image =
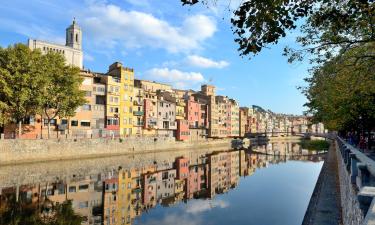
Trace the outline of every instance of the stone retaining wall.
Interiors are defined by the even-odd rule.
[[[119,155],[132,153],[144,153],[158,151],[169,151],[185,149],[210,148],[210,147],[221,146],[230,149],[231,147],[231,139],[208,140],[197,142],[179,142],[169,138],[143,138],[133,137],[135,138],[115,139],[85,139],[71,140],[67,139],[61,140],[0,140],[0,165],[17,164],[23,163],[70,159],[77,159],[98,157]]]
[[[360,208],[360,204],[358,200],[358,191],[355,185],[356,184],[352,184],[350,170],[348,171],[346,165],[339,149],[339,145],[336,140],[336,151],[338,162],[339,181],[340,185],[340,193],[342,206],[342,219],[344,225],[358,225],[363,224],[364,218],[363,212]]]

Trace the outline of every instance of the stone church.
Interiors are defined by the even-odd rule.
[[[65,46],[63,45],[52,43],[46,41],[30,39],[28,40],[28,44],[29,48],[33,50],[35,49],[39,49],[44,53],[51,51],[57,52],[61,54],[65,57],[67,64],[79,67],[81,69],[83,69],[83,62],[82,39],[82,33],[81,29],[78,25],[74,19],[72,23],[66,30],[66,42]]]

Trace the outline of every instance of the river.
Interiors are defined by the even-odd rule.
[[[71,224],[79,223],[86,224],[135,224],[139,225],[174,224],[184,225],[225,224],[282,225],[300,225],[307,207],[323,162],[323,156],[303,149],[297,142],[284,141],[266,143],[252,146],[249,150],[226,150],[214,151],[196,150],[129,155],[96,159],[50,162],[0,167],[0,224],[10,224],[16,220],[21,224],[46,224],[59,218],[72,219]],[[66,204],[74,210],[59,217],[58,204]],[[31,218],[38,223],[28,222]]]

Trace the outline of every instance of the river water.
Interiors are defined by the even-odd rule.
[[[323,156],[302,149],[297,142],[273,142],[253,146],[248,150],[193,150],[113,157],[106,158],[0,167],[0,224],[17,224],[13,221],[20,221],[18,224],[51,224],[51,221],[64,219],[73,224],[145,224],[149,225],[164,224],[192,225],[219,224],[289,225],[299,225],[302,221],[321,168]],[[72,211],[59,210],[58,205],[72,207]]]

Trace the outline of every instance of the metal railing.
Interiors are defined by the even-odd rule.
[[[144,114],[144,112],[142,111],[133,111],[133,115],[138,116],[143,116]]]

